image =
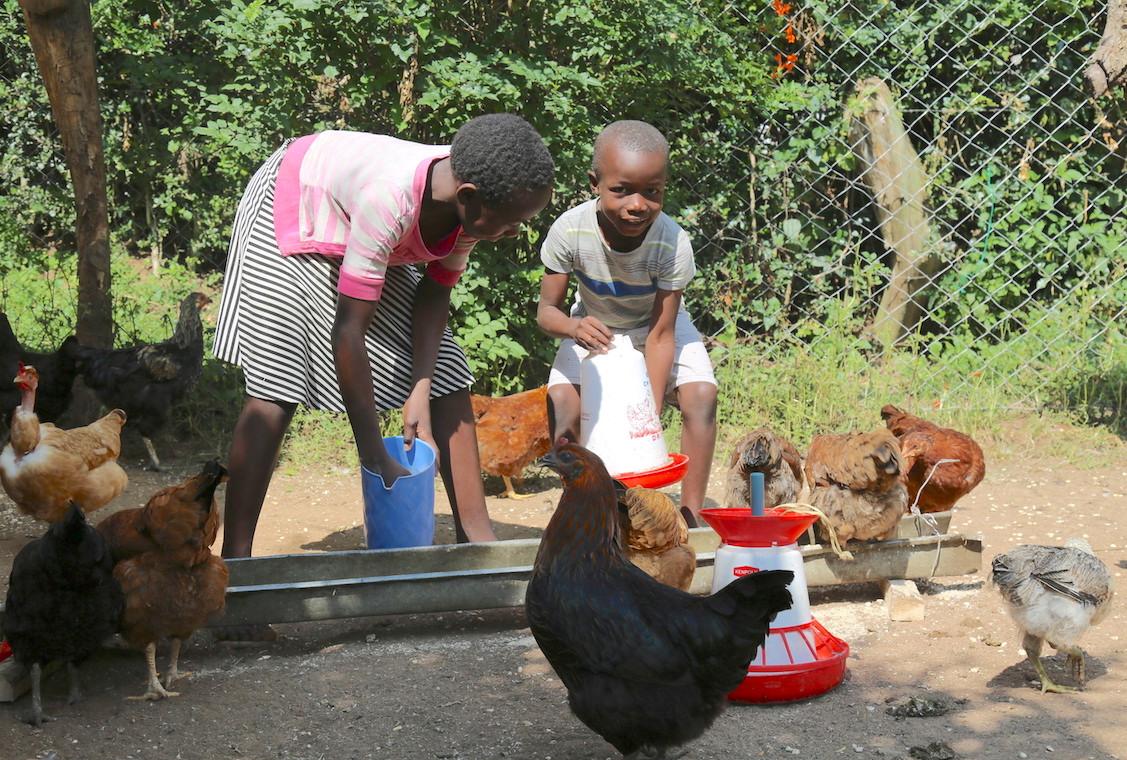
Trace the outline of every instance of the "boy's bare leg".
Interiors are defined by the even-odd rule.
[[[431,400],[433,434],[439,449],[439,471],[449,498],[455,522],[456,539],[459,543],[497,541],[491,524],[485,499],[474,416],[468,388]]]
[[[715,450],[717,430],[716,421],[717,389],[712,383],[694,382],[677,387],[677,395],[682,417],[681,453],[689,458],[685,476],[681,483],[681,499],[682,511],[692,527],[701,524],[699,514],[704,504]]]

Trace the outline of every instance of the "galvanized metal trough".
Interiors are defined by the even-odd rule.
[[[540,539],[520,539],[488,543],[276,556],[229,560],[230,576],[226,615],[212,624],[284,623],[382,615],[409,614],[521,606]],[[951,534],[911,536],[850,548],[855,559],[842,559],[825,546],[811,543],[802,547],[808,587],[896,579],[914,579],[971,574],[981,569],[982,538]],[[690,544],[697,553],[698,566],[691,591],[705,594],[711,589],[713,558],[720,539],[710,527],[690,530]]]

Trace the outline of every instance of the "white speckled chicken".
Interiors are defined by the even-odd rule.
[[[998,588],[1007,606],[1008,611],[1023,633],[1023,647],[1041,682],[1041,692],[1074,692],[1080,688],[1056,684],[1049,677],[1040,658],[1043,642],[1068,655],[1069,664],[1079,687],[1083,687],[1086,679],[1084,653],[1077,643],[1086,630],[1107,615],[1114,593],[1114,582],[1109,569],[1096,557],[1087,541],[1081,538],[1071,538],[1065,546],[1021,545],[993,558],[991,580]]]
[[[894,534],[907,505],[907,492],[900,480],[904,465],[899,442],[889,430],[881,429],[870,432],[858,432],[836,435],[814,435],[804,463],[811,504],[823,512],[833,528],[840,543],[848,541],[883,540]],[[820,520],[817,530],[825,538],[825,527]]]

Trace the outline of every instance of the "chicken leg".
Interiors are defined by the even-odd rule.
[[[1069,667],[1071,673],[1081,688],[1086,684],[1085,652],[1078,646],[1060,646],[1050,641],[1049,644],[1059,651],[1067,654]]]
[[[31,665],[30,673],[31,679],[32,705],[32,712],[23,721],[34,726],[38,726],[45,722],[57,720],[45,714],[42,705],[41,685],[42,675],[42,666],[38,661]]]
[[[80,682],[78,668],[74,662],[68,661],[66,664],[69,680],[69,686],[68,697],[66,701],[67,705],[75,704],[83,699]]]
[[[1041,638],[1027,633],[1023,639],[1023,647],[1041,682],[1041,692],[1067,693],[1079,691],[1077,687],[1066,686],[1057,684],[1050,679],[1040,657],[1043,642]],[[1069,652],[1071,658],[1072,654]]]
[[[505,486],[505,490],[504,495],[511,499],[518,500],[530,498],[536,494],[519,494],[515,489],[513,481],[509,476],[502,476]]]
[[[154,641],[147,645],[145,650],[149,676],[148,681],[148,689],[144,695],[125,697],[131,700],[145,700],[156,701],[168,697],[179,696],[179,693],[166,690],[161,684],[158,678],[156,664],[156,645]]]
[[[149,437],[142,435],[143,442],[146,448],[149,459],[143,469],[150,471],[159,472],[162,468],[160,460],[156,453],[154,445],[152,441]]]
[[[188,676],[193,675],[189,672],[180,673],[178,670],[178,659],[182,641],[178,638],[170,638],[170,645],[169,664],[164,683],[165,689],[170,688],[175,681]]]

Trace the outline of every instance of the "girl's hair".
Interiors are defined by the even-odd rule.
[[[659,130],[647,122],[635,120],[621,120],[612,123],[605,127],[596,138],[594,145],[591,169],[598,177],[604,152],[612,144],[628,152],[635,153],[661,153],[668,157],[669,147],[668,142]]]
[[[475,117],[463,125],[454,136],[451,147],[452,171],[459,181],[475,185],[485,206],[495,208],[509,202],[520,192],[551,187],[554,179],[554,162],[542,138],[526,120],[516,114],[500,113]]]

